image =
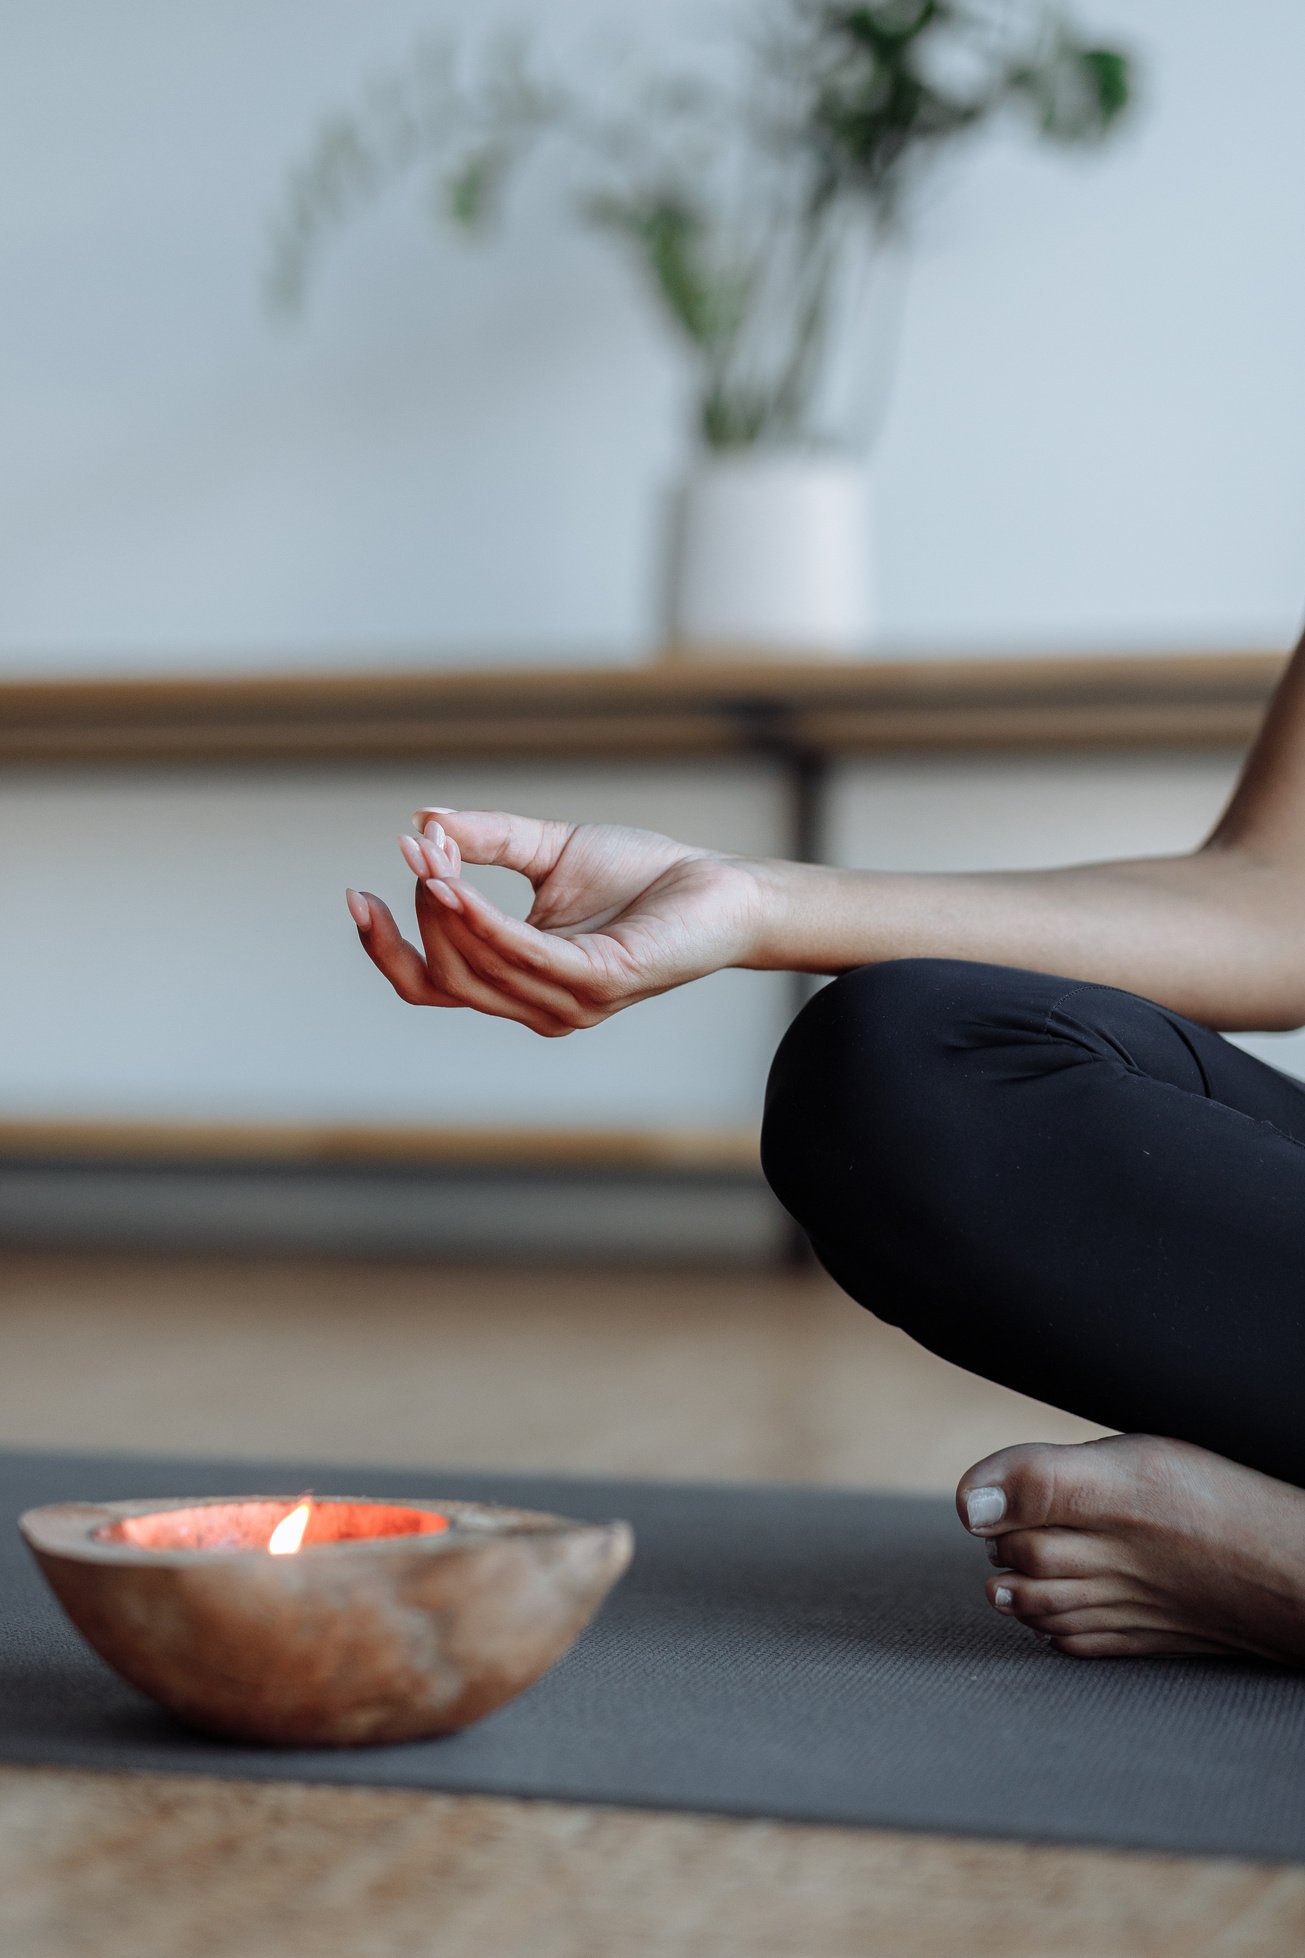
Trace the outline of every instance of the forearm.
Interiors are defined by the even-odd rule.
[[[863,964],[904,957],[954,957],[1016,966],[1109,984],[1150,997],[1204,1024],[1225,1030],[1286,1028],[1305,1022],[1305,940],[1278,871],[1235,848],[1212,844],[1187,856],[1088,865],[1050,871],[931,875],[881,873],[773,863],[759,866],[761,923],[751,966],[833,974]]]

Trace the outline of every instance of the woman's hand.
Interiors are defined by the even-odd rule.
[[[653,832],[612,825],[577,825],[491,812],[422,809],[413,818],[422,835],[399,838],[404,857],[417,876],[416,911],[422,951],[403,939],[387,906],[371,893],[349,892],[349,907],[367,953],[405,1001],[419,1005],[464,1006],[517,1021],[552,1038],[596,1024],[622,1008],[726,966],[748,964],[760,931],[763,896],[761,866],[682,845]],[[525,922],[510,918],[460,875],[462,861],[509,868],[527,877],[536,895]]]

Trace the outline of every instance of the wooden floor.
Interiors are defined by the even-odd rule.
[[[1013,1438],[1076,1439],[1093,1429],[970,1378],[875,1321],[817,1274],[506,1271],[336,1262],[23,1259],[0,1261],[0,1445],[56,1445],[258,1455],[318,1455],[346,1462],[445,1463],[705,1478],[756,1478],[949,1490],[971,1460]]]
[[[815,1276],[507,1272],[336,1264],[13,1258],[0,1262],[0,1444],[331,1457],[343,1462],[448,1463],[948,1489],[973,1458],[1009,1440],[1086,1436],[1086,1426],[960,1375],[874,1322]],[[14,1958],[470,1958],[900,1958],[1282,1958],[1305,1947],[1305,1870],[433,1795],[0,1769],[0,1953]]]

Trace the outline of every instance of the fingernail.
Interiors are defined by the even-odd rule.
[[[999,1567],[1003,1564],[1003,1560],[997,1539],[990,1539],[986,1544],[986,1554],[990,1563]]]
[[[991,1526],[1002,1519],[1006,1511],[1006,1498],[1002,1489],[995,1487],[985,1487],[970,1491],[966,1498],[966,1512],[968,1526],[972,1531]]]
[[[458,897],[446,882],[439,878],[431,878],[425,879],[425,888],[448,908],[460,910],[461,906]]]
[[[428,805],[415,810],[412,819],[417,828],[422,827],[425,818],[432,816],[439,816],[456,813],[455,809],[451,807],[434,805]]]
[[[1013,1604],[1013,1591],[1008,1587],[999,1585],[994,1592],[993,1601],[996,1608],[1001,1609],[1009,1609]]]
[[[423,827],[421,833],[426,839],[435,841],[442,849],[446,847],[447,840],[445,830],[438,820],[432,817]]]
[[[434,838],[424,835],[419,841],[425,867],[424,875],[444,875],[448,867],[443,851]]]
[[[419,877],[428,875],[428,869],[424,853],[420,844],[416,838],[406,835],[400,835],[398,839],[400,849],[410,869]]]
[[[371,922],[370,906],[360,892],[350,888],[346,890],[346,901],[351,917],[360,931],[370,930]]]

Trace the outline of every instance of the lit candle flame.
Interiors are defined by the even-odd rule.
[[[270,1553],[276,1555],[294,1554],[300,1549],[311,1511],[311,1504],[305,1500],[281,1520],[272,1531],[267,1547]]]

